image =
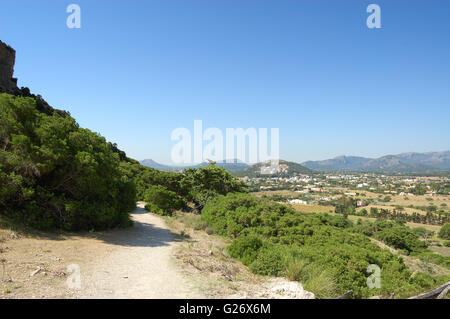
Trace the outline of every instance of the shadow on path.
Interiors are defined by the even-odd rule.
[[[149,247],[168,246],[170,243],[183,241],[182,237],[165,228],[164,221],[159,217],[151,214],[142,207],[138,207],[130,214],[134,222],[133,227],[125,229],[106,231],[97,233],[95,237],[107,243],[123,246],[144,247]]]
[[[81,232],[67,232],[63,231],[49,232],[34,231],[26,232],[21,232],[24,236],[38,239],[55,240],[57,241],[69,239],[76,237],[98,239],[106,243],[123,246],[138,247],[149,247],[168,246],[173,242],[180,242],[185,239],[167,229],[162,218],[154,215],[146,211],[142,203],[138,203],[137,208],[131,213],[131,217],[134,223],[132,227],[121,229],[114,229],[90,233],[85,231]]]

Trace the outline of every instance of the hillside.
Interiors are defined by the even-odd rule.
[[[167,171],[180,171],[184,168],[183,167],[179,167],[166,165],[158,163],[155,161],[151,159],[146,159],[141,161],[140,160],[140,164],[147,167],[153,168],[158,170]]]
[[[341,156],[331,159],[319,161],[309,161],[302,163],[305,167],[322,171],[363,171],[410,172],[423,172],[446,171],[450,171],[450,151],[444,151],[442,152],[414,153],[405,153],[394,155],[388,155],[377,158],[368,158],[352,156]]]
[[[40,229],[91,230],[130,225],[129,212],[135,207],[136,197],[135,186],[125,175],[121,166],[124,161],[130,161],[124,152],[118,149],[117,145],[109,142],[99,134],[81,127],[67,112],[53,108],[41,97],[30,93],[28,88],[19,89],[16,85],[17,79],[13,78],[15,55],[15,50],[0,41],[0,118],[1,124],[0,145],[0,209],[1,216]]]
[[[338,157],[331,159],[319,161],[309,161],[302,163],[307,168],[323,171],[331,171],[335,170],[342,171],[348,170],[348,171],[361,169],[360,168],[371,160],[370,158],[359,157],[355,156],[338,156]]]
[[[404,163],[409,164],[418,164],[430,167],[435,169],[446,170],[450,170],[450,151],[444,151],[442,152],[415,153],[413,152],[407,153],[403,153],[396,156]]]
[[[380,158],[374,159],[368,162],[362,166],[361,170],[368,171],[378,171],[401,172],[420,172],[438,170],[440,169],[414,162],[406,163],[397,156],[393,155],[388,155]]]
[[[294,162],[284,161],[286,160],[280,160],[278,170],[272,174],[261,174],[261,168],[269,165],[267,162],[263,163],[257,163],[248,167],[243,170],[237,171],[233,173],[235,176],[244,177],[242,176],[254,177],[258,177],[262,176],[266,177],[273,176],[290,176],[298,174],[307,174],[309,175],[317,173],[315,171],[299,164]]]

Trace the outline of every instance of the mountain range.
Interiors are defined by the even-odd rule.
[[[187,168],[196,168],[209,165],[208,161],[200,164],[185,166],[171,166],[158,163],[151,159],[146,159],[139,162],[141,163],[139,164],[159,170],[168,171],[181,171]],[[249,165],[245,163],[235,159],[236,160],[216,162],[216,166],[223,167],[231,172],[241,171],[248,167]]]
[[[415,152],[403,153],[395,155],[388,155],[377,158],[369,158],[353,156],[339,156],[335,158],[319,161],[308,161],[301,164],[311,169],[322,171],[366,171],[370,172],[375,171],[402,172],[450,171],[450,151],[444,151],[442,152],[433,152],[419,153]]]
[[[362,172],[384,172],[416,173],[450,171],[450,151],[444,151],[442,152],[431,152],[421,153],[415,152],[403,153],[395,155],[388,155],[377,158],[370,158],[354,156],[340,156],[330,159],[318,161],[307,161],[300,164],[283,160],[279,160],[280,168],[272,174],[262,176],[286,176],[296,174],[312,174],[318,171],[329,172],[349,171]],[[225,162],[216,162],[217,166],[223,167],[237,176],[245,176],[254,177],[261,176],[261,168],[268,164],[260,163],[250,165],[234,159],[231,163]],[[140,162],[142,165],[165,171],[181,171],[187,168],[195,168],[208,165],[207,162],[195,165],[187,166],[171,166],[158,163],[150,159],[147,159]]]

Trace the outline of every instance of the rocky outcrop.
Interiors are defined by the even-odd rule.
[[[283,278],[270,278],[267,282],[262,284],[258,284],[256,289],[252,292],[240,292],[236,294],[229,296],[229,298],[236,299],[258,299],[262,298],[267,299],[315,299],[315,294],[304,289],[301,283],[294,281],[289,281]]]
[[[17,79],[13,77],[15,61],[15,50],[11,47],[0,40],[0,93],[7,93],[18,96],[26,97],[30,97],[34,99],[36,103],[36,109],[40,112],[50,115],[56,112],[63,116],[70,115],[69,113],[61,110],[55,109],[52,107],[39,95],[32,94],[27,87],[17,88]]]
[[[0,41],[0,92],[4,92],[13,94],[17,94],[19,90],[17,86],[17,79],[13,78],[15,58],[15,50],[6,44]]]

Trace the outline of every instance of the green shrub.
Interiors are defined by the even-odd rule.
[[[291,259],[286,268],[285,275],[290,280],[301,282],[304,288],[308,291],[313,291],[317,298],[335,298],[339,291],[333,274],[328,270],[323,270],[315,265],[303,259]]]
[[[417,252],[413,252],[412,255],[413,256],[427,263],[432,263],[440,265],[450,269],[450,257],[437,254],[432,251],[428,250],[424,250]]]
[[[450,222],[445,224],[444,224],[441,228],[438,234],[438,235],[440,238],[449,240],[450,238]]]
[[[38,112],[35,98],[16,97],[6,94],[0,94],[0,212],[13,220],[41,229],[61,228],[69,230],[79,230],[102,229],[118,226],[130,226],[129,212],[135,208],[136,197],[134,185],[123,173],[120,167],[120,157],[113,145],[97,134],[82,128],[66,113],[57,111],[47,114]]]
[[[144,199],[147,204],[145,207],[148,211],[163,215],[171,216],[174,211],[182,208],[183,204],[175,192],[169,190],[165,187],[161,185],[150,185],[144,194]]]
[[[276,276],[281,275],[284,271],[286,266],[285,257],[283,254],[281,247],[273,245],[264,247],[259,250],[256,258],[249,266],[249,270],[257,274],[264,275]]]
[[[418,251],[427,247],[427,245],[419,239],[417,235],[409,228],[405,226],[396,225],[391,222],[390,227],[387,227],[382,230],[376,232],[375,235],[376,238],[395,248],[405,250],[409,253],[413,251]]]
[[[262,275],[285,276],[292,280],[300,280],[305,289],[309,289],[321,298],[331,298],[352,289],[354,298],[365,298],[375,295],[389,295],[394,291],[397,297],[407,297],[424,291],[426,282],[410,279],[411,273],[400,258],[372,243],[368,236],[375,236],[412,254],[421,254],[421,258],[436,259],[438,255],[426,250],[425,246],[409,228],[401,224],[385,221],[370,222],[362,220],[357,226],[342,216],[331,216],[327,214],[301,214],[283,205],[242,193],[231,193],[224,196],[219,196],[209,201],[202,210],[201,220],[208,223],[219,234],[234,239],[228,249],[229,253],[247,265],[251,271]],[[367,284],[367,267],[371,264],[376,264],[382,269],[381,289],[368,289]]]
[[[263,244],[263,240],[257,235],[252,233],[246,236],[239,237],[235,239],[232,243],[227,249],[230,256],[240,259],[244,264],[248,266],[255,260],[258,255],[259,250]]]
[[[317,299],[318,298],[334,298],[339,294],[339,290],[336,283],[335,279],[331,271],[327,270],[322,270],[322,271],[314,269],[313,267],[308,270],[310,271],[309,276],[303,283],[303,286],[305,290],[314,292]]]
[[[216,166],[213,162],[210,165],[197,168],[198,169],[191,168],[184,170],[182,178],[180,182],[181,187],[186,194],[186,199],[193,202],[202,207],[210,200],[219,195],[225,195],[231,192],[246,192],[247,188],[246,184],[240,181],[229,173],[225,168]]]
[[[427,288],[432,288],[437,282],[431,275],[424,273],[420,272],[411,277],[412,282],[416,283],[417,284],[422,287]]]
[[[310,270],[309,266],[308,268],[309,263],[307,261],[299,259],[291,259],[287,264],[286,270],[285,271],[285,275],[288,279],[292,281],[296,281],[300,282],[306,278],[307,278],[307,275]]]

